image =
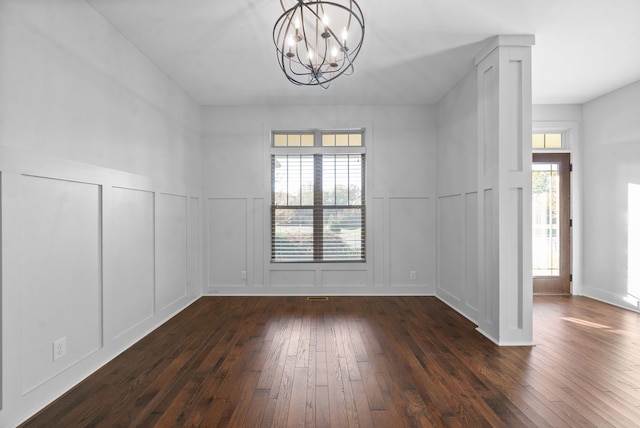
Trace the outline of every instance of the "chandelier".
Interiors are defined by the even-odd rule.
[[[277,51],[277,56],[280,67],[290,82],[299,85],[320,86],[326,89],[331,81],[343,74],[350,75],[354,70],[353,63],[359,52],[363,42],[365,27],[361,9],[355,0],[315,1],[299,0],[291,7],[286,7],[283,0],[280,0],[283,12],[274,25],[273,38]]]

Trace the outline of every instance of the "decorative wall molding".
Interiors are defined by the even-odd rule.
[[[345,295],[361,294],[366,295],[384,293],[434,294],[434,287],[430,280],[430,261],[422,255],[429,254],[433,231],[430,225],[432,197],[418,197],[373,198],[373,206],[368,210],[369,222],[368,235],[369,259],[363,263],[272,263],[269,258],[270,250],[270,229],[268,209],[263,198],[248,198],[208,197],[206,212],[206,270],[208,277],[204,294],[282,294],[285,289],[292,293],[305,295],[311,293]],[[410,278],[411,271],[415,272],[415,280]]]
[[[0,145],[0,205],[2,240],[3,366],[15,368],[3,373],[3,407],[18,411],[29,402],[44,405],[110,360],[202,295],[199,267],[187,271],[187,259],[200,260],[200,190],[162,183],[150,178],[66,160],[40,153]],[[61,359],[53,360],[53,341],[66,338],[67,352]],[[17,417],[5,413],[3,418]]]
[[[478,126],[478,267],[479,287],[478,330],[500,345],[532,344],[531,220],[531,156],[530,152],[531,130],[531,46],[534,40],[532,36],[495,37],[487,52],[477,56]]]

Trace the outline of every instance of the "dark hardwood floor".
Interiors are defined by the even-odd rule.
[[[308,301],[303,297],[203,297],[25,423],[24,427],[72,427],[83,426],[120,427],[257,427],[261,426],[372,427],[484,426],[621,427],[640,426],[640,315],[581,297],[536,297],[534,307],[534,347],[498,347],[475,331],[474,325],[434,297],[332,297],[327,301]]]

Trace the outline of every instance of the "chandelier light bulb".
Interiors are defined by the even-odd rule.
[[[342,42],[342,46],[341,50],[346,53],[349,49],[347,46],[347,44],[348,32],[346,28],[344,28],[341,34]]]
[[[295,34],[294,38],[292,39],[296,42],[300,42],[303,39],[301,35],[300,34],[300,22],[299,18],[296,18],[294,22]]]
[[[338,53],[338,49],[334,46],[331,51],[331,60],[330,64],[329,64],[331,68],[336,68],[338,67],[337,58]]]
[[[293,47],[295,44],[294,36],[290,35],[287,37],[288,51],[286,55],[288,58],[292,58],[296,55],[293,52]]]
[[[331,34],[329,30],[329,18],[327,14],[324,14],[322,20],[322,21],[324,25],[324,30],[321,35],[321,37],[325,39],[329,39],[331,36]]]

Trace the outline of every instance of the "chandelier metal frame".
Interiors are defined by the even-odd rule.
[[[364,19],[361,8],[355,0],[342,0],[343,5],[335,1],[313,1],[297,0],[295,5],[287,9],[282,0],[280,0],[283,12],[274,25],[273,40],[276,47],[279,66],[289,81],[297,85],[328,87],[331,82],[341,75],[351,75],[354,71],[353,63],[360,51],[364,38],[365,28]],[[338,27],[332,24],[334,19]]]

